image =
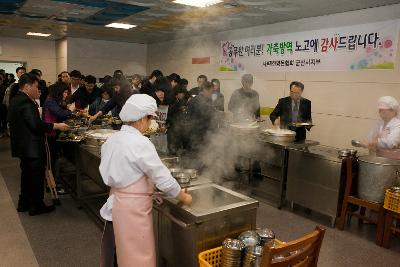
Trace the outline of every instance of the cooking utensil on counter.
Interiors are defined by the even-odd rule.
[[[197,180],[197,170],[195,169],[182,169],[182,172],[190,176],[190,180],[192,181]]]
[[[289,125],[299,128],[304,127],[308,129],[310,129],[314,126],[316,126],[310,122],[294,122]]]
[[[178,182],[180,185],[186,185],[190,183],[190,175],[187,174],[183,172],[181,172],[177,174],[174,177]]]
[[[356,156],[357,152],[357,150],[353,149],[341,149],[343,150],[339,150],[338,153],[339,158],[354,157]]]
[[[100,146],[112,135],[117,132],[119,132],[117,130],[107,129],[98,129],[94,130],[90,130],[85,133],[86,139],[86,144],[89,145]]]
[[[175,178],[177,174],[182,173],[182,169],[180,168],[172,168],[168,169],[170,170],[172,176]]]
[[[296,132],[290,130],[284,129],[278,129],[274,128],[272,129],[267,129],[262,131],[262,133],[264,136],[266,138],[272,141],[277,142],[295,142]]]
[[[351,140],[351,145],[355,147],[364,147],[364,145],[359,141],[355,140]]]

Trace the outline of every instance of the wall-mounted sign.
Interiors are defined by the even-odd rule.
[[[275,71],[338,71],[366,69],[394,69],[396,57],[400,23],[400,19],[382,22],[319,30],[246,39],[226,41],[221,41],[219,71],[243,71],[252,72]]]
[[[210,64],[210,57],[203,57],[201,58],[192,58],[192,64]]]

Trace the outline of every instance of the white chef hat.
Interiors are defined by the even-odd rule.
[[[156,100],[152,97],[146,94],[135,94],[130,96],[124,105],[119,115],[122,121],[127,122],[133,122],[138,120],[148,115],[157,116],[156,112],[157,108]]]
[[[399,104],[397,100],[394,97],[390,96],[383,96],[379,98],[377,103],[378,105],[378,109],[392,109],[398,112],[399,108]]]

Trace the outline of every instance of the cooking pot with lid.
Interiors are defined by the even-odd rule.
[[[384,199],[385,190],[390,187],[394,186],[400,182],[399,178],[400,172],[400,161],[381,157],[369,156],[360,156],[358,159],[359,166],[358,181],[358,194],[360,198],[370,201],[378,203],[383,203]]]
[[[296,132],[290,130],[284,129],[267,129],[261,132],[263,133],[263,137],[269,140],[275,142],[295,142]]]

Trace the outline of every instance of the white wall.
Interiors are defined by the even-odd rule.
[[[35,68],[42,70],[43,74],[43,79],[49,82],[54,82],[56,78],[56,63],[55,42],[46,40],[23,39],[13,38],[0,37],[0,41],[2,48],[2,53],[0,56],[0,60],[9,61],[22,62],[26,62],[27,70],[30,71],[30,69]]]
[[[376,101],[379,96],[386,95],[392,95],[400,100],[400,47],[398,48],[396,70],[336,71],[316,72],[279,72],[253,73],[255,78],[254,87],[259,93],[262,106],[275,106],[279,98],[287,95],[290,81],[299,80],[305,84],[304,96],[312,100],[313,121],[316,125],[308,136],[309,139],[317,140],[326,145],[341,147],[349,147],[351,139],[363,139],[377,118]],[[233,90],[240,87],[240,73],[228,73],[218,72],[219,49],[220,41],[255,37],[260,36],[313,30],[374,22],[400,18],[400,4],[395,5],[298,20],[237,30],[223,32],[216,34],[152,44],[148,45],[148,72],[156,68],[161,70],[166,74],[174,72],[178,73],[189,80],[189,87],[195,86],[196,78],[199,74],[204,74],[210,78],[217,78],[221,80],[221,87],[227,103]],[[211,65],[192,65],[190,60],[194,57],[206,57],[211,56]]]
[[[80,70],[85,75],[91,74],[98,78],[107,75],[113,75],[114,70],[121,69],[125,75],[131,75],[136,73],[141,74],[146,74],[147,54],[147,45],[143,44],[120,42],[75,38],[67,38],[67,43],[68,51],[67,58],[68,72],[76,69]]]
[[[68,67],[67,60],[68,51],[67,42],[66,38],[65,38],[55,42],[56,50],[56,73],[58,74],[62,72],[62,71],[66,71]]]

